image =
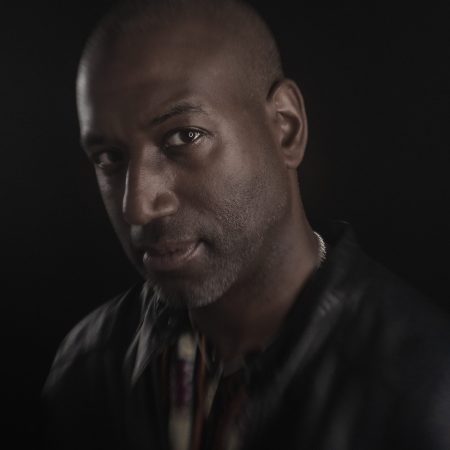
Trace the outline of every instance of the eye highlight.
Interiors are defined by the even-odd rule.
[[[192,128],[185,128],[183,129],[179,129],[171,132],[165,137],[163,145],[164,148],[168,149],[196,143],[203,137],[206,136],[204,132],[200,130]]]

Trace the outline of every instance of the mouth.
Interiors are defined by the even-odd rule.
[[[151,273],[156,272],[165,272],[179,270],[181,269],[198,256],[201,246],[201,241],[169,241],[152,245],[146,248],[142,258],[143,264],[146,270]]]

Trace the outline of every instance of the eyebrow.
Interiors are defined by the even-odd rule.
[[[144,128],[151,127],[159,125],[172,118],[183,114],[190,113],[196,113],[207,114],[205,110],[199,105],[197,105],[187,102],[182,102],[172,106],[168,111],[160,115],[153,118],[148,122],[144,123]],[[81,146],[86,149],[92,147],[104,145],[107,141],[103,136],[88,132],[84,138],[83,136],[80,140]]]
[[[150,120],[149,125],[152,126],[158,125],[166,121],[175,116],[181,115],[187,113],[199,113],[206,114],[206,112],[201,106],[197,105],[187,102],[182,102],[172,106],[167,112],[156,117]]]

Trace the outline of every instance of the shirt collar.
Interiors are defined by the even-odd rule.
[[[134,386],[141,376],[152,359],[156,358],[159,354],[176,340],[181,330],[186,329],[189,325],[189,320],[185,311],[169,307],[166,302],[162,301],[149,282],[145,282],[139,298],[141,309],[141,320],[139,324],[133,340],[126,354],[124,364],[125,373],[131,385]]]

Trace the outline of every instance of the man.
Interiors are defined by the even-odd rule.
[[[307,142],[307,119],[298,85],[283,76],[278,50],[266,26],[252,9],[234,0],[150,1],[121,2],[102,22],[89,41],[79,67],[77,95],[82,145],[95,167],[98,183],[109,216],[126,253],[146,281],[95,311],[73,329],[60,347],[44,390],[51,414],[50,434],[56,448],[111,449],[301,449],[326,450],[395,449],[450,449],[450,333],[447,321],[429,307],[418,294],[362,254],[345,224],[333,224],[319,232],[312,229],[302,208],[297,175]]]

